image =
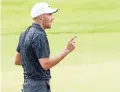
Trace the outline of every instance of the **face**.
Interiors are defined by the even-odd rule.
[[[54,19],[53,15],[51,14],[53,13],[48,13],[50,14],[43,14],[42,17],[42,24],[45,29],[50,28],[51,28],[52,23]]]

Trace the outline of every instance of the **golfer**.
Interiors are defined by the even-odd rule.
[[[43,2],[39,3],[37,3],[32,7],[31,12],[31,16],[33,20],[33,21],[32,25],[27,28],[20,36],[18,45],[16,51],[17,49],[17,52],[15,58],[15,64],[18,65],[22,65],[24,73],[24,82],[22,92],[51,92],[50,83],[50,79],[51,77],[50,72],[50,68],[51,68],[57,64],[66,56],[75,49],[75,38],[77,37],[73,37],[68,43],[61,53],[51,58],[50,56],[50,52],[49,43],[47,37],[47,33],[46,35],[45,29],[50,29],[53,21],[54,19],[52,15],[52,14],[57,12],[59,10],[57,9],[52,9],[47,3]]]

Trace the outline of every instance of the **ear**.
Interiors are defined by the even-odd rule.
[[[43,19],[43,15],[40,15],[39,18],[41,21]]]

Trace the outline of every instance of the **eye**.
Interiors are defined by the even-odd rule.
[[[52,16],[52,13],[49,13],[50,16]]]

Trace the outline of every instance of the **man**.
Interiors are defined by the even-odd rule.
[[[75,49],[75,38],[77,37],[73,37],[68,43],[61,53],[54,57],[53,58],[49,57],[50,55],[49,43],[47,37],[46,32],[45,34],[45,29],[51,28],[52,21],[54,20],[52,14],[57,12],[59,10],[57,9],[53,9],[46,3],[45,3],[41,2],[43,3],[38,3],[34,5],[31,11],[31,15],[34,22],[31,26],[27,28],[25,32],[22,33],[19,39],[19,43],[17,48],[17,52],[15,58],[15,64],[18,65],[22,65],[24,72],[24,77],[23,92],[49,92],[51,91],[49,83],[51,77],[50,72],[50,68],[51,68],[57,64],[67,55],[72,51]]]

